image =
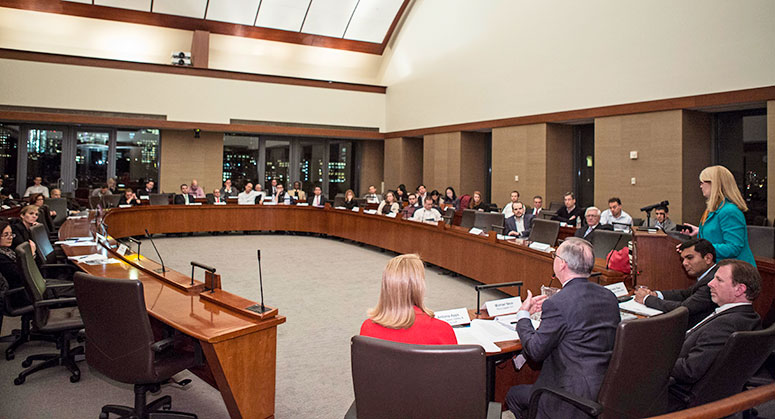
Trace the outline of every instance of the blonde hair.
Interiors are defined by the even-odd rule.
[[[424,306],[425,282],[423,262],[417,254],[408,254],[395,257],[389,261],[383,273],[380,295],[377,306],[368,311],[369,318],[375,323],[391,329],[406,329],[412,326],[415,320],[415,312],[414,307],[416,306],[429,316],[433,317],[433,312]]]
[[[35,205],[28,205],[24,207],[23,207],[20,213],[20,215],[24,215],[32,212],[37,213],[39,209],[39,207]]]
[[[699,178],[701,182],[710,182],[711,190],[707,202],[706,209],[701,219],[700,224],[704,224],[707,217],[708,213],[716,210],[720,207],[725,199],[730,201],[745,213],[748,209],[732,174],[728,169],[719,165],[706,167],[700,174]]]
[[[355,195],[352,189],[347,189],[344,195],[346,201],[348,195],[352,195],[353,198],[355,198]]]
[[[473,208],[475,204],[481,203],[483,202],[482,193],[479,191],[474,191],[471,196],[471,198],[469,202],[469,208]],[[478,194],[479,198],[479,200],[477,203],[475,198]]]

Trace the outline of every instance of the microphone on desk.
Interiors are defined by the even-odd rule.
[[[261,254],[260,249],[257,249],[257,253],[258,269],[260,285],[260,297],[261,301],[260,304],[256,304],[246,308],[248,310],[255,312],[259,314],[264,314],[262,313],[266,312],[270,310],[264,305],[263,288],[262,280],[261,261]]]
[[[136,244],[137,246],[137,250],[136,252],[138,256],[138,260],[142,259],[141,258],[140,252],[141,242],[142,241],[135,239],[135,238],[130,236],[126,238],[131,242]]]
[[[152,238],[147,229],[145,229],[145,234],[146,236],[150,241],[156,252],[158,257],[160,260],[162,267],[153,271],[159,273],[163,273],[167,272],[162,258]]]

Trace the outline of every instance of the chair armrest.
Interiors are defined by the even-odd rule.
[[[39,267],[40,270],[47,269],[65,269],[74,271],[78,271],[80,269],[74,265],[67,264],[61,263],[56,263],[54,264],[44,264]]]
[[[6,290],[4,296],[7,297],[11,295],[19,293],[23,293],[25,292],[25,288],[23,287],[16,287],[18,288],[13,288]]]
[[[677,386],[673,385],[668,387],[668,391],[670,395],[681,401],[686,405],[690,403],[693,397],[692,393],[689,393]]]
[[[502,407],[501,403],[495,402],[488,402],[487,414],[486,419],[500,419],[502,416]]]
[[[493,225],[492,224],[492,229],[498,234],[503,234],[504,228],[503,226]]]
[[[591,400],[583,398],[562,390],[544,387],[534,391],[531,396],[529,406],[529,418],[535,418],[538,412],[538,406],[540,398],[545,392],[556,397],[574,406],[590,416],[597,417],[603,412],[603,406]]]
[[[159,353],[164,351],[173,345],[177,339],[175,336],[172,336],[153,343],[151,346],[152,351]]]
[[[68,297],[64,298],[48,299],[34,302],[33,304],[35,308],[45,307],[60,306],[77,306],[77,301],[75,297]]]
[[[753,377],[747,381],[745,385],[746,389],[748,387],[758,387],[774,383],[772,378],[758,377]]]

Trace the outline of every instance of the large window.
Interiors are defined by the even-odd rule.
[[[259,164],[260,158],[259,149],[260,145],[258,137],[252,137],[232,135],[224,135],[223,160],[223,173],[222,180],[231,179],[233,184],[242,190],[248,181],[256,182],[259,176]]]
[[[352,189],[354,169],[352,162],[353,151],[352,148],[352,142],[332,142],[329,147],[329,159],[328,168],[329,183],[328,194],[330,200],[338,194],[343,194],[348,189]]]
[[[266,140],[265,145],[265,173],[263,185],[265,189],[269,187],[271,180],[276,179],[278,183],[287,184],[289,179],[290,155],[290,142],[285,140]]]
[[[3,180],[3,193],[7,195],[15,191],[15,183],[17,170],[18,154],[18,150],[19,126],[8,126],[0,125],[0,176]]]
[[[141,129],[143,130],[130,131],[118,130],[116,137],[116,164],[115,171],[120,183],[136,190],[144,186],[147,181],[152,180],[158,183],[159,171],[159,156],[160,134],[158,129]]]

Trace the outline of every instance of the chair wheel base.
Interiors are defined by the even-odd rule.
[[[13,352],[6,352],[5,357],[6,360],[9,361],[13,360],[15,357],[15,353]]]
[[[22,364],[21,364],[23,368],[27,368],[31,366],[32,365],[32,361],[31,360],[27,360],[23,361]]]
[[[75,383],[79,381],[80,379],[80,374],[72,374],[69,379],[71,383]]]
[[[14,379],[14,384],[16,385],[20,385],[24,383],[25,381],[25,377],[18,377]]]

